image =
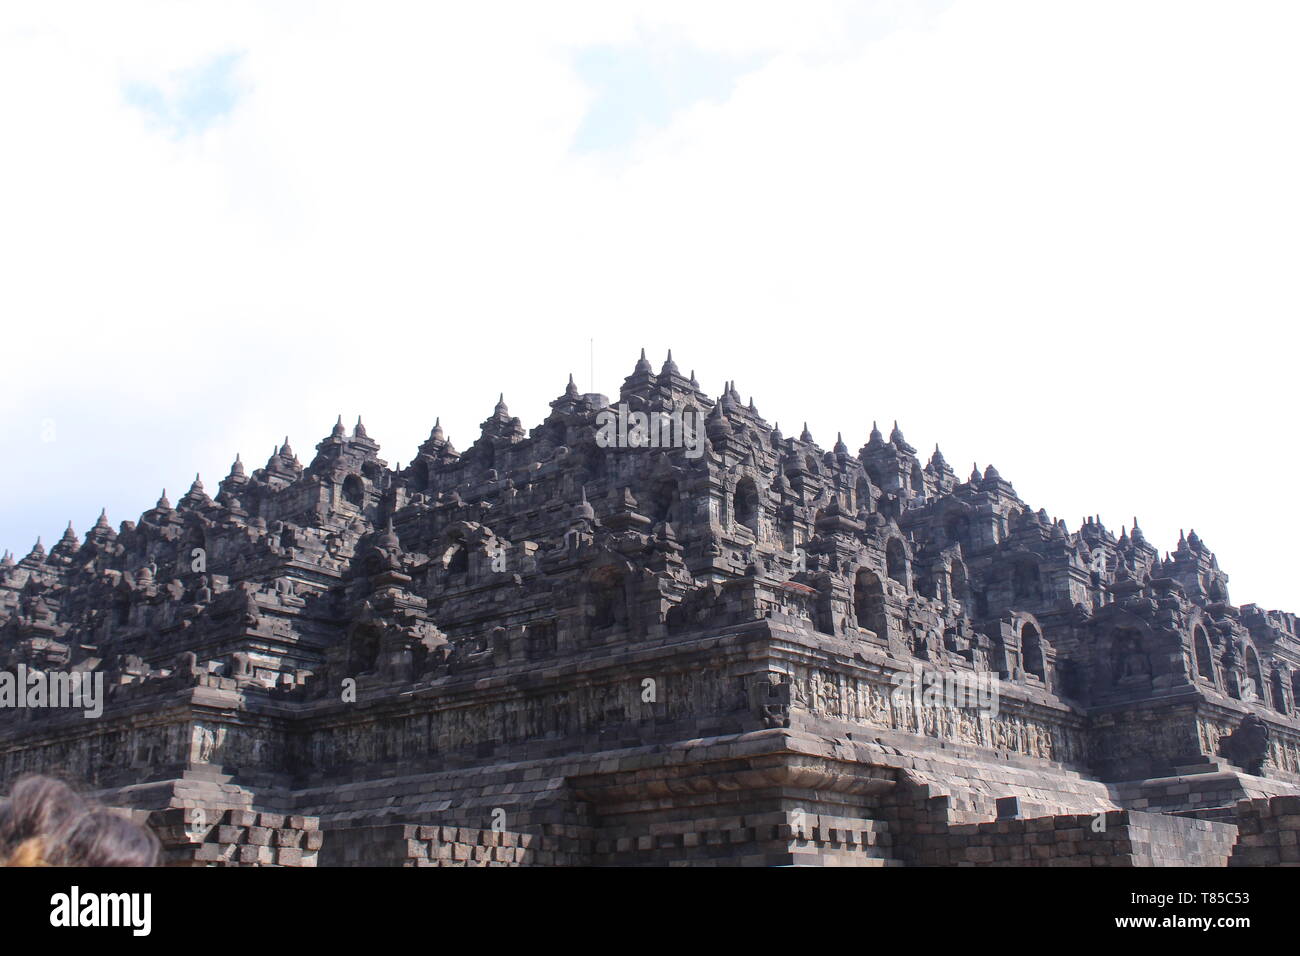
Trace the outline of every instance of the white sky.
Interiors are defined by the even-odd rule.
[[[360,412],[390,463],[407,462],[437,415],[463,450],[504,389],[512,413],[535,426],[572,371],[587,390],[589,340],[595,338],[595,389],[613,395],[644,345],[657,369],[666,349],[715,396],[729,378],[789,435],[805,421],[826,448],[840,429],[852,450],[894,419],[927,455],[937,440],[960,475],[992,461],[1028,502],[1075,526],[1093,512],[1116,530],[1134,516],[1162,551],[1193,526],[1231,574],[1233,601],[1300,610],[1291,563],[1300,510],[1293,493],[1300,148],[1300,4],[1007,1],[935,3],[353,4],[11,4],[0,7],[0,313],[5,376],[0,391],[0,545],[24,555],[38,533],[52,545],[70,517],[82,535],[104,505],[114,525],[150,507],[164,485],[175,502],[199,470],[211,492],[237,450],[255,468],[286,433],[304,462],[341,411],[349,426]]]

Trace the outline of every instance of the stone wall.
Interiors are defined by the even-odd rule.
[[[331,832],[321,860],[326,866],[447,866],[559,866],[581,864],[589,860],[591,842],[574,836],[553,835],[549,838],[511,831],[462,827],[403,824],[377,824],[344,828]]]
[[[1269,799],[1257,799],[1242,801],[1237,806],[1239,825],[1239,841],[1229,862],[1229,866],[1300,866],[1300,796],[1282,796]]]
[[[1300,796],[1247,800],[1229,808],[1176,815],[1128,810],[1023,817],[1034,808],[1014,796],[999,800],[1000,819],[980,819],[981,811],[960,808],[946,795],[933,795],[929,786],[906,783],[870,808],[847,814],[816,809],[818,798],[780,800],[785,808],[715,817],[662,811],[651,824],[631,828],[623,817],[580,824],[551,822],[557,813],[535,814],[530,830],[394,822],[378,818],[321,829],[318,818],[241,809],[176,808],[131,814],[154,829],[164,844],[163,863],[169,866],[433,866],[594,866],[753,865],[890,866],[900,865],[1069,867],[1300,866]]]
[[[1118,810],[1092,815],[1064,815],[951,826],[947,831],[949,865],[1130,867],[1195,866],[1225,867],[1232,850],[1236,828],[1229,824],[1137,811]]]
[[[217,810],[176,807],[147,814],[147,821],[163,844],[163,866],[271,866],[314,867],[324,840],[318,818],[238,809]]]
[[[998,809],[1004,816],[994,820],[977,820],[973,811],[955,809],[948,795],[933,795],[928,786],[901,791],[889,812],[899,833],[899,854],[905,862],[915,865],[952,866],[1085,866],[1089,867],[1226,866],[1236,839],[1236,827],[1229,823],[1133,810],[1110,810],[1081,814],[1055,814],[1026,818],[1019,813],[1025,808],[1017,798],[1003,798]]]

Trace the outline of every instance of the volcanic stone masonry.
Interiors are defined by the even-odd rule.
[[[70,526],[55,546],[0,563],[0,663],[6,671],[103,674],[107,701],[98,720],[69,707],[0,709],[0,786],[27,772],[58,773],[160,829],[170,862],[298,865],[963,864],[1118,865],[1227,862],[1246,822],[1253,842],[1239,862],[1300,863],[1295,835],[1300,821],[1300,651],[1294,614],[1231,604],[1226,573],[1194,531],[1162,557],[1135,523],[1117,537],[1094,518],[1076,530],[1025,503],[991,465],[961,481],[937,449],[924,464],[896,425],[887,439],[876,428],[855,456],[840,439],[826,452],[807,433],[787,438],[729,385],[715,402],[669,358],[656,375],[643,354],[614,402],[569,386],[530,433],[500,401],[470,448],[459,453],[437,424],[408,467],[391,469],[359,421],[349,435],[340,420],[305,467],[286,441],[259,470],[236,461],[211,498],[198,478],[173,508],[168,499],[114,531],[104,514],[81,541]],[[631,411],[698,414],[706,440],[698,448],[604,446],[599,421],[621,402]],[[997,707],[976,708],[894,691],[900,672],[999,678]]]

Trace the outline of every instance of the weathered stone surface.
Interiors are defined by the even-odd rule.
[[[137,522],[107,523],[0,565],[0,662],[6,670],[103,675],[107,701],[97,720],[71,708],[0,708],[0,777],[59,769],[121,806],[152,812],[173,863],[271,865],[775,865],[1143,865],[1224,863],[1237,819],[1259,831],[1257,801],[1300,793],[1300,733],[1295,698],[1300,652],[1294,615],[1229,603],[1226,574],[1194,531],[1162,558],[1136,525],[1116,536],[1090,517],[1076,531],[1025,504],[992,466],[962,482],[937,451],[923,462],[895,425],[888,439],[876,428],[858,454],[783,435],[730,385],[713,401],[669,359],[658,374],[642,358],[614,401],[568,388],[531,433],[499,403],[462,454],[437,426],[406,467],[390,468],[363,427],[335,426],[305,465],[285,442],[251,474],[238,461],[210,498],[200,480],[173,507],[166,495]],[[645,448],[604,423],[620,406],[629,413],[665,412],[671,427]],[[989,701],[927,692],[975,685],[997,692]],[[1282,841],[1255,854],[1280,863],[1296,846]]]
[[[1300,796],[1282,796],[1270,800],[1258,799],[1241,801],[1236,808],[1238,813],[1238,841],[1229,862],[1229,866],[1300,866]]]

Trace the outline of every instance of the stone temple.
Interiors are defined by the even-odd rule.
[[[713,400],[669,358],[657,373],[642,354],[615,401],[568,386],[531,432],[499,402],[471,446],[459,452],[437,424],[406,467],[390,468],[360,422],[349,433],[339,421],[304,463],[286,440],[260,469],[236,462],[210,495],[202,482],[114,529],[103,514],[81,540],[70,526],[58,543],[0,563],[0,668],[28,682],[103,676],[102,714],[0,699],[0,786],[27,772],[56,773],[159,828],[170,863],[317,865],[906,865],[978,863],[1112,865],[1296,862],[1300,807],[1300,642],[1295,615],[1230,602],[1227,574],[1194,531],[1163,556],[1134,522],[1117,536],[1092,517],[1076,529],[1023,501],[992,465],[961,478],[937,450],[924,461],[895,425],[888,437],[875,428],[856,454],[839,438],[829,450],[767,423],[731,384]],[[698,423],[697,445],[609,438],[602,425],[621,405],[627,414],[660,412]],[[991,702],[946,693],[977,684],[994,690]]]

